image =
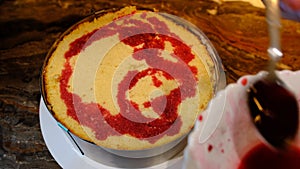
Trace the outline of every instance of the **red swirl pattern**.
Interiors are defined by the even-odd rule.
[[[92,129],[95,133],[96,138],[100,140],[105,140],[108,136],[128,134],[136,138],[145,139],[153,143],[165,135],[174,135],[178,133],[182,125],[182,121],[179,115],[179,104],[186,98],[195,96],[197,86],[196,79],[197,69],[187,64],[196,57],[192,53],[191,48],[170,31],[167,25],[162,21],[154,17],[147,17],[147,11],[140,15],[146,22],[131,18],[133,14],[119,18],[109,24],[80,37],[72,42],[69,49],[65,54],[66,62],[61,74],[60,87],[61,97],[67,107],[67,114],[79,123]],[[113,115],[101,105],[96,103],[84,103],[80,97],[76,94],[68,91],[69,82],[73,73],[73,69],[70,63],[71,58],[90,45],[94,42],[116,34],[118,35],[121,42],[134,48],[134,53],[132,57],[137,60],[144,60],[150,67],[142,71],[129,71],[126,76],[122,79],[118,86],[117,102],[121,110],[117,115]],[[159,118],[152,119],[144,116],[139,109],[139,105],[126,98],[126,92],[138,84],[139,80],[147,76],[151,76],[154,86],[159,87],[163,83],[156,77],[157,73],[165,78],[178,81],[178,87],[171,90],[169,94],[164,96],[158,97],[153,100],[143,103],[143,106],[150,107],[159,114]],[[165,42],[169,42],[175,51],[171,55],[178,60],[176,62],[166,60],[161,57],[161,53],[165,48]],[[118,25],[115,21],[121,21],[124,23]]]

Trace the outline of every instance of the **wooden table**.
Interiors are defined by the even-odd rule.
[[[200,28],[212,42],[221,58],[225,69],[228,83],[234,82],[244,74],[255,74],[266,66],[268,59],[266,52],[268,41],[264,10],[243,2],[234,2],[218,3],[207,0],[187,1],[174,0],[157,2],[153,0],[142,1],[128,0],[117,1],[99,0],[74,1],[70,0],[7,0],[0,0],[0,32],[1,36],[0,47],[0,168],[60,168],[47,149],[40,131],[39,116],[39,110],[40,90],[39,86],[40,70],[47,52],[56,39],[69,27],[81,19],[98,10],[129,5],[137,5],[142,7],[153,8],[179,16],[191,22]],[[282,39],[282,45],[284,56],[278,65],[278,69],[300,70],[300,24],[292,21],[283,20]]]

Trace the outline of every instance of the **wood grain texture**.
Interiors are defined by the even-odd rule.
[[[87,16],[99,10],[122,7],[129,5],[135,5],[148,8],[153,8],[179,16],[189,21],[201,29],[207,36],[215,47],[221,58],[226,72],[228,84],[234,82],[240,77],[246,74],[255,74],[266,66],[268,59],[266,51],[268,45],[267,28],[264,9],[257,8],[243,2],[228,2],[221,4],[207,0],[198,0],[184,1],[180,0],[160,1],[149,0],[145,1],[125,0],[114,1],[102,0],[80,0],[76,1],[68,0],[0,0],[0,7],[0,131],[0,168],[59,168],[46,147],[39,128],[38,107],[40,96],[39,82],[40,72],[45,56],[53,43],[67,28]],[[284,56],[278,65],[278,69],[300,70],[300,23],[286,20],[282,20],[282,45]]]

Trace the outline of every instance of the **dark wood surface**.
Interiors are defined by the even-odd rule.
[[[76,1],[68,0],[0,0],[0,98],[0,168],[60,168],[47,149],[41,134],[39,120],[39,109],[40,91],[39,86],[40,70],[47,52],[56,39],[69,27],[83,18],[98,10],[129,5],[137,5],[142,7],[153,8],[180,16],[196,25],[204,32],[214,45],[222,60],[226,73],[228,83],[234,82],[241,76],[247,74],[255,74],[266,66],[268,59],[266,52],[268,41],[264,9],[254,7],[247,3],[239,2],[228,2],[220,4],[206,0],[185,1],[181,0],[157,1],[151,0],[143,1],[125,0],[119,1],[97,0]],[[300,70],[300,24],[292,21],[283,20],[282,39],[282,45],[284,57],[278,65],[278,69]]]

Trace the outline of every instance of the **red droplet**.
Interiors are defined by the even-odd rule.
[[[246,87],[248,80],[247,78],[243,78],[241,81],[241,83],[244,87],[245,85]]]
[[[208,146],[208,151],[211,152],[213,148],[213,147],[210,143]]]
[[[202,121],[203,120],[203,116],[201,114],[198,118],[199,121]]]

